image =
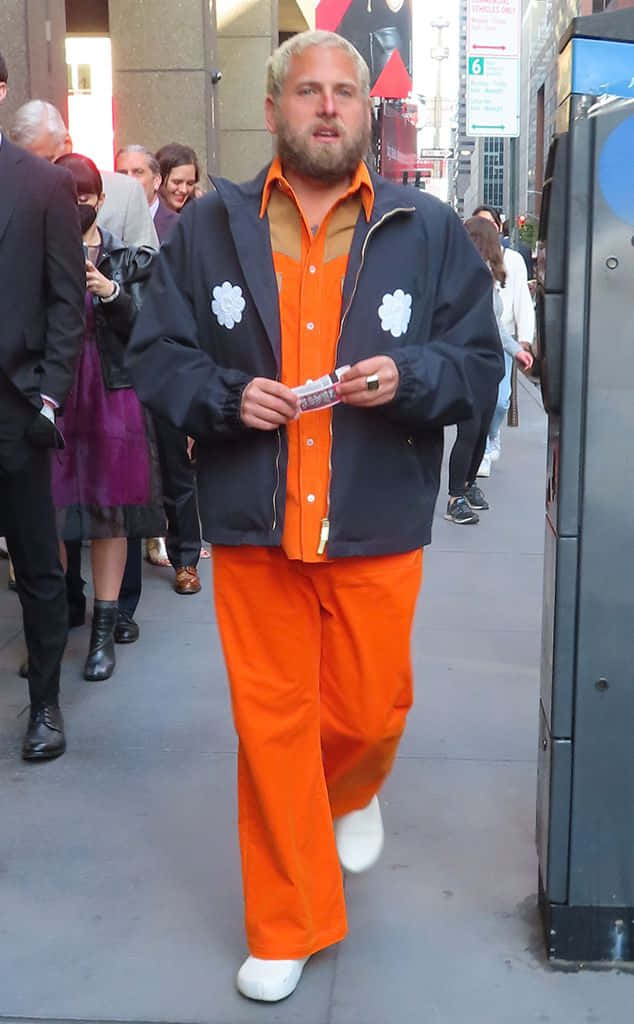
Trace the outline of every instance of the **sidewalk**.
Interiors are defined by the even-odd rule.
[[[17,599],[6,590],[6,562],[0,563],[0,1021],[31,1019],[229,1024],[610,1024],[629,1019],[634,1001],[634,977],[616,972],[555,973],[546,965],[535,902],[537,871],[534,836],[545,446],[545,420],[534,386],[522,382],[519,429],[505,430],[503,458],[483,486],[492,506],[477,527],[458,527],[444,521],[445,491],[441,493],[414,638],[417,699],[395,769],[383,793],[387,849],[375,870],[346,882],[350,929],[347,941],[312,959],[293,998],[280,1005],[251,1004],[234,993],[234,975],[244,955],[234,787],[235,745],[218,636],[212,621],[209,561],[202,564],[203,594],[185,599],[172,593],[168,571],[146,567],[139,643],[118,650],[119,668],[110,683],[89,685],[80,678],[89,627],[71,632],[62,685],[69,749],[63,759],[43,765],[25,765],[18,757],[24,727],[25,686],[15,673],[23,652]]]

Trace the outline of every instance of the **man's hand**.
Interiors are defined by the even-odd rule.
[[[91,261],[86,260],[86,287],[89,292],[101,298],[107,298],[114,294],[116,287],[115,283],[100,272]]]
[[[247,386],[242,395],[240,417],[243,424],[248,427],[263,430],[274,430],[297,417],[299,413],[299,399],[290,389],[281,383],[271,379],[255,377]]]
[[[362,360],[351,367],[336,386],[337,395],[343,403],[361,407],[374,407],[388,403],[395,397],[399,383],[399,372],[393,359],[387,356],[381,355]],[[368,390],[367,378],[377,376],[379,385],[376,390]]]

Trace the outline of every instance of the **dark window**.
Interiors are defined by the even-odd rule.
[[[486,137],[484,141],[483,168],[483,201],[485,205],[489,205],[499,209],[503,207],[504,199],[504,138],[492,137]]]
[[[109,23],[108,0],[65,0],[66,24],[66,30],[68,34],[86,34],[109,35]]]

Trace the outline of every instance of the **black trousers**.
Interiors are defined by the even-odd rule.
[[[166,421],[154,416],[154,423],[163,484],[164,504],[168,525],[166,542],[167,554],[174,569],[196,565],[200,559],[201,541],[195,474],[187,452],[187,436]]]
[[[491,400],[482,412],[468,420],[461,422],[457,425],[457,436],[449,459],[449,493],[450,497],[464,496],[466,489],[474,482],[485,451],[488,432],[492,417],[495,410],[495,401]]]
[[[119,595],[119,608],[130,616],[133,616],[140,600],[142,585],[142,540],[138,538],[132,538],[127,541],[127,556],[125,568]]]
[[[33,710],[45,703],[56,703],[59,695],[60,668],[68,633],[68,620],[65,579],[59,556],[55,513],[51,496],[51,453],[49,449],[30,448],[19,468],[10,471],[0,467],[0,522],[14,566],[17,591],[22,608],[25,637],[28,655],[30,700]]]

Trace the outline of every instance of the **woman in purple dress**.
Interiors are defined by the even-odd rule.
[[[148,537],[160,532],[164,518],[158,463],[148,417],[137,398],[124,367],[125,348],[140,304],[143,287],[149,276],[153,249],[127,246],[95,224],[97,212],[105,199],[100,172],[89,158],[73,153],[57,160],[74,176],[86,256],[86,330],[71,392],[57,422],[65,441],[65,448],[53,456],[53,497],[58,513],[58,524],[61,541],[91,540],[92,571],[95,600],[89,651],[83,677],[95,681],[109,679],[115,667],[114,631],[120,588],[127,555],[127,538]]]

